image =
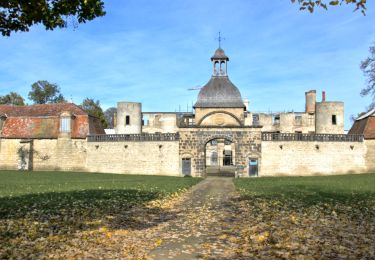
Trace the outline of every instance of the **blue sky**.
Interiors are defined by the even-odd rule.
[[[243,98],[250,99],[250,111],[304,111],[304,92],[316,88],[319,102],[322,90],[327,91],[327,101],[345,101],[345,129],[350,128],[350,115],[363,111],[366,105],[370,103],[370,98],[362,98],[359,94],[366,81],[359,68],[360,61],[367,57],[369,45],[375,41],[375,1],[369,1],[367,15],[363,16],[360,12],[353,12],[353,6],[317,10],[314,14],[298,11],[298,6],[287,0],[260,1],[238,0],[202,0],[198,1],[176,0],[114,0],[105,2],[106,16],[85,24],[80,24],[76,30],[72,27],[47,31],[39,26],[32,27],[30,31],[0,38],[0,96],[15,90],[26,98],[32,84],[38,80],[46,80],[59,85],[64,96],[78,104],[86,97],[99,99],[104,109],[113,106],[119,101],[135,101],[143,103],[143,111],[167,111],[186,110],[196,99],[198,92],[186,90],[191,87],[204,85],[212,74],[210,58],[218,45],[216,40],[218,31],[222,32],[224,39],[222,46],[230,58],[228,73],[231,80],[241,91]]]

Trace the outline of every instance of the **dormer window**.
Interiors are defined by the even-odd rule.
[[[60,117],[60,132],[63,133],[70,133],[71,131],[71,117],[70,113],[69,113],[65,112],[67,113],[62,113]]]

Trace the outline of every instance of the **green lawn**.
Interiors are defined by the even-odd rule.
[[[88,173],[76,172],[39,172],[17,171],[0,171],[0,198],[5,197],[17,197],[21,195],[62,192],[92,191],[96,190],[100,193],[104,190],[135,190],[158,194],[158,195],[172,193],[182,189],[190,187],[201,180],[194,178],[169,177],[161,176],[129,175],[117,174]]]
[[[119,225],[137,229],[152,224],[137,220],[139,217],[128,212],[134,207],[142,208],[155,214],[160,208],[154,210],[146,204],[150,201],[155,201],[166,198],[182,191],[199,182],[200,178],[189,178],[154,176],[130,175],[68,172],[34,172],[12,171],[0,171],[0,258],[8,258],[13,256],[22,257],[22,253],[30,253],[30,250],[40,251],[44,247],[51,244],[55,239],[68,241],[75,233],[87,230],[96,230],[101,227],[110,228]],[[29,242],[34,246],[27,246]]]
[[[247,243],[239,245],[240,258],[251,258],[261,255],[271,259],[277,258],[288,259],[302,258],[313,259],[375,259],[375,174],[352,175],[316,177],[280,177],[237,179],[234,182],[242,197],[236,202],[241,205],[244,227],[241,233],[241,241],[250,241],[250,247]]]
[[[375,174],[359,174],[357,175],[318,176],[308,177],[272,177],[258,178],[236,179],[234,183],[244,199],[262,198],[280,200],[280,201],[298,203],[298,205],[307,206],[319,204],[342,204],[356,206],[365,204],[374,206],[375,200]]]

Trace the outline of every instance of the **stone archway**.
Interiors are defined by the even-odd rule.
[[[236,168],[235,167],[236,157],[235,153],[236,149],[235,144],[231,138],[221,136],[211,137],[209,140],[205,142],[204,149],[204,160],[205,176],[213,176],[234,177]]]
[[[198,127],[194,128],[180,128],[179,135],[180,136],[179,143],[179,155],[181,159],[186,154],[191,154],[191,175],[197,177],[206,177],[206,162],[207,157],[206,152],[206,144],[212,140],[217,139],[225,139],[233,143],[232,156],[232,163],[229,162],[233,168],[236,166],[237,172],[243,176],[245,176],[245,170],[247,163],[247,155],[254,151],[260,152],[261,134],[260,128],[240,127],[221,128],[219,127]],[[215,160],[215,154],[211,159]]]

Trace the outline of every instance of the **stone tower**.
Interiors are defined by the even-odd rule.
[[[118,102],[117,105],[117,117],[116,134],[140,134],[142,131],[142,108],[141,103],[135,102]]]

